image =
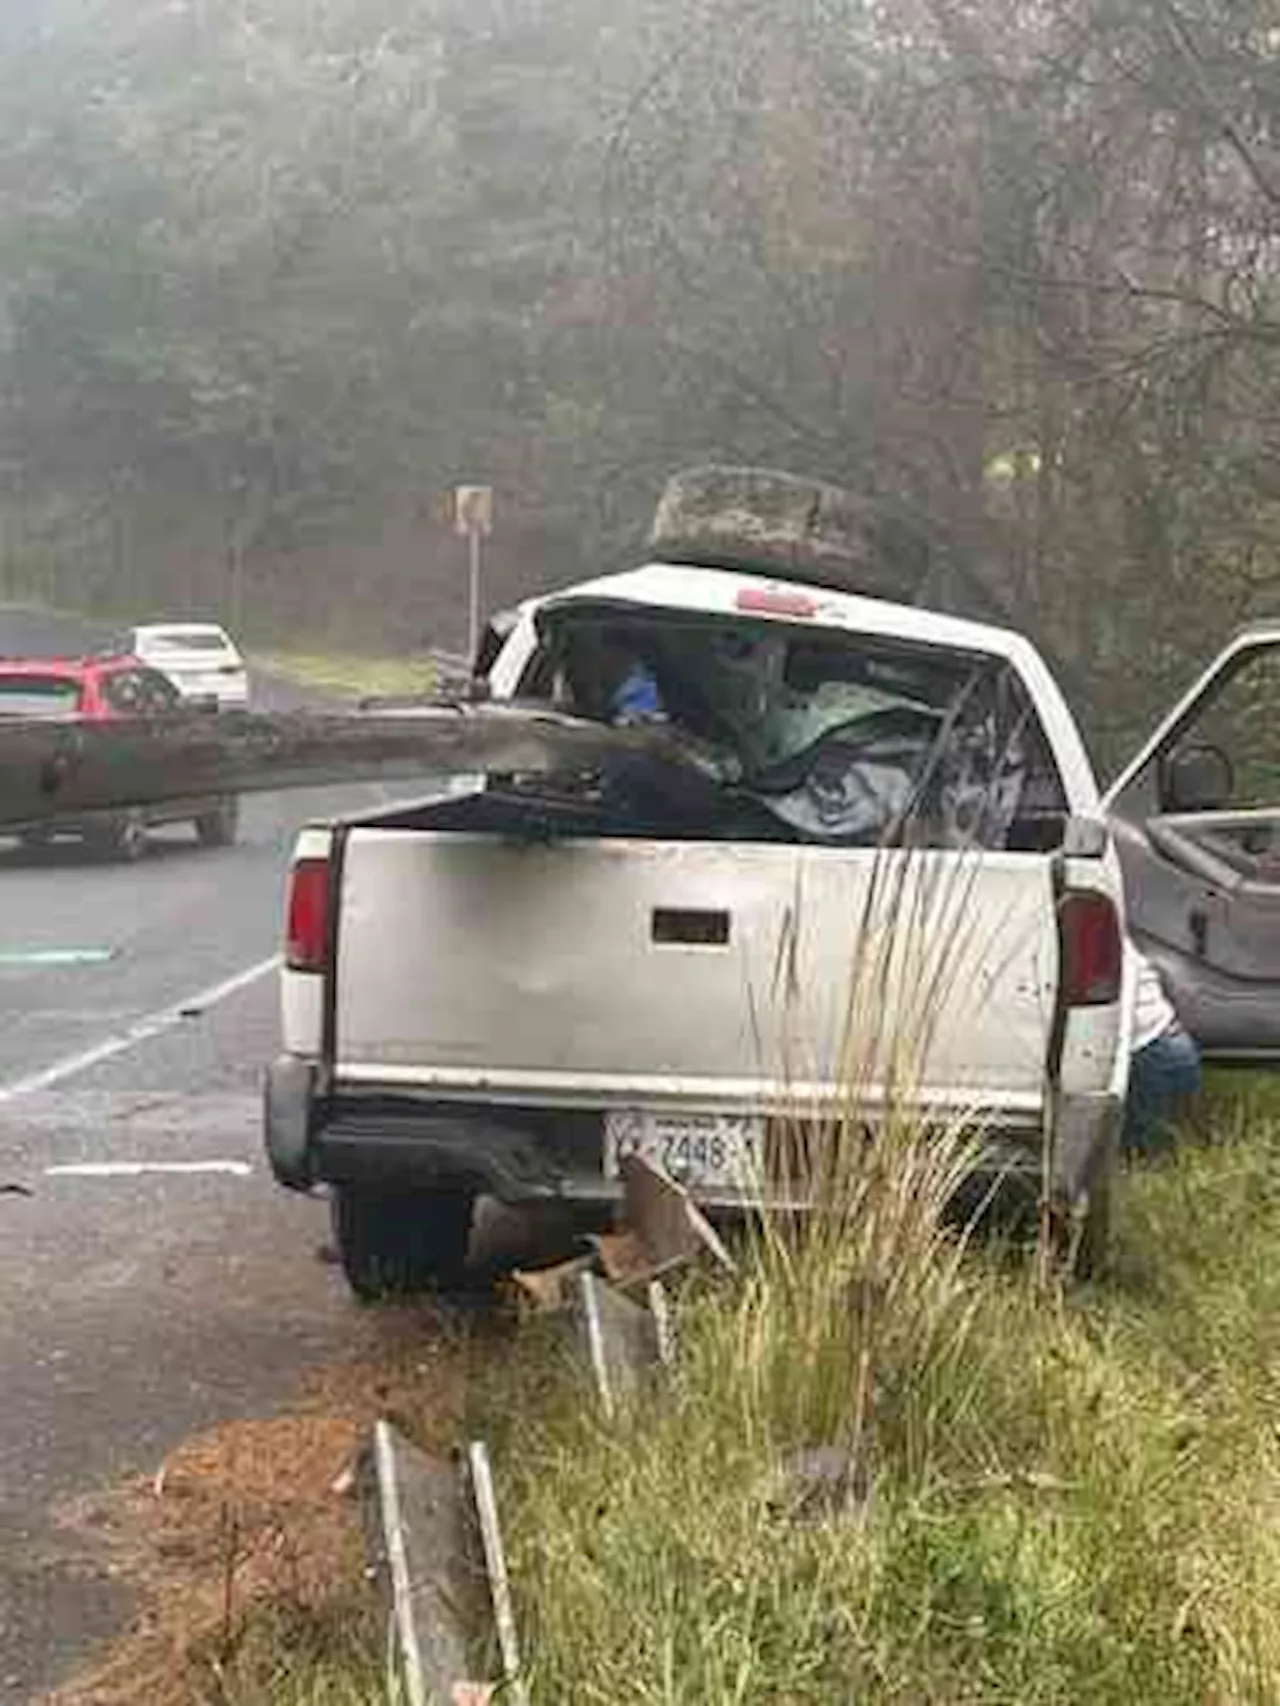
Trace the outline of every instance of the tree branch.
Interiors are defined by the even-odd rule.
[[[1273,182],[1258,160],[1250,144],[1234,120],[1225,109],[1212,87],[1200,52],[1188,24],[1171,0],[1155,0],[1156,11],[1163,16],[1169,39],[1192,79],[1201,104],[1201,115],[1215,124],[1224,140],[1228,143],[1259,192],[1270,205],[1280,209],[1280,186]]]

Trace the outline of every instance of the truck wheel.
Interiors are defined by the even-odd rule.
[[[445,1190],[386,1193],[353,1185],[334,1185],[331,1194],[333,1232],[344,1274],[352,1291],[364,1301],[413,1295],[433,1286],[446,1290],[461,1283],[470,1235],[474,1197],[470,1192]]]
[[[197,817],[195,821],[196,834],[201,845],[210,848],[231,846],[236,841],[239,821],[239,800],[232,797],[222,801],[215,809]]]
[[[141,812],[131,811],[118,814],[93,827],[88,836],[89,847],[100,857],[132,863],[144,858],[149,846],[146,820]]]

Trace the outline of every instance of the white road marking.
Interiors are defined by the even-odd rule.
[[[253,1169],[250,1163],[234,1160],[207,1160],[183,1162],[147,1161],[91,1162],[62,1164],[46,1167],[43,1171],[45,1177],[74,1177],[95,1178],[136,1177],[148,1174],[191,1175],[206,1174],[221,1174],[244,1178],[251,1176]]]
[[[100,1028],[105,1024],[121,1024],[140,1016],[137,1008],[124,1006],[75,1008],[62,1006],[44,1007],[24,1006],[21,1011],[6,1015],[6,1020],[14,1024],[32,1025],[56,1022],[67,1024],[92,1024]]]
[[[0,1085],[0,1104],[49,1089],[180,1025],[196,1014],[214,1006],[256,983],[280,966],[280,955],[276,954],[170,1006],[142,1018],[124,1030],[35,1072]]]
[[[40,948],[0,950],[0,967],[15,966],[52,967],[68,965],[93,964],[105,964],[115,957],[117,949],[109,947],[103,948],[92,947],[88,948]]]

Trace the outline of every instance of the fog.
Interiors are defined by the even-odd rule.
[[[1107,745],[1124,741],[1222,631],[1274,606],[1274,457],[1279,383],[1273,273],[1280,176],[1273,135],[1280,85],[1262,8],[1213,0],[1048,7],[983,0],[896,3],[552,0],[125,0],[17,5],[0,10],[0,510],[3,592],[112,615],[165,606],[225,617],[261,640],[459,644],[466,628],[463,551],[441,518],[440,496],[460,481],[492,484],[498,522],[485,564],[485,604],[637,557],[657,489],[671,468],[710,457],[764,462],[879,493],[926,529],[934,546],[928,580],[903,592],[1033,631]]]

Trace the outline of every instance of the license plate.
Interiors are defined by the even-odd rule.
[[[606,1177],[617,1177],[622,1159],[635,1153],[692,1189],[726,1188],[753,1192],[757,1189],[763,1157],[763,1121],[755,1116],[699,1115],[622,1110],[606,1114],[604,1138],[604,1170]]]

